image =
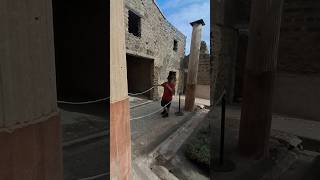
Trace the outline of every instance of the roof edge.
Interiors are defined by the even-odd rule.
[[[175,28],[177,31],[178,32],[182,35],[183,35],[186,40],[187,36],[184,34],[176,27],[168,20],[160,8],[160,7],[156,1],[157,0],[152,0],[152,1],[157,8],[164,19],[169,23],[171,27]]]

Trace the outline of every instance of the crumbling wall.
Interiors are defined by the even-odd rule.
[[[153,0],[125,0],[125,8],[124,12],[125,16],[126,38],[126,45],[127,53],[133,55],[139,56],[151,59],[154,59],[154,83],[158,84],[165,81],[170,70],[171,71],[177,71],[177,87],[180,87],[179,80],[180,82],[180,73],[181,67],[180,63],[184,57],[186,37],[178,30],[169,23],[165,18]],[[141,37],[135,36],[128,31],[128,15],[129,10],[141,17]],[[161,95],[163,89],[159,87],[154,93],[155,100]],[[174,39],[178,42],[177,51],[174,50]]]

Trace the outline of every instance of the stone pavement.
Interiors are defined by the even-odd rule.
[[[162,109],[159,101],[155,101],[135,108],[131,108],[130,111],[131,118],[135,118],[143,117],[144,118],[136,119],[131,120],[131,125],[133,156],[134,157],[150,152],[173,132],[183,123],[186,121],[191,114],[187,112],[184,112],[184,116],[177,116],[174,114],[178,109],[178,104],[176,101],[172,102],[169,117],[167,118],[162,118],[160,112],[161,114]],[[161,111],[146,117],[142,116],[144,116],[152,113],[159,110]]]
[[[139,106],[147,104],[154,101],[150,100],[149,100],[145,98],[141,97],[133,96],[129,96],[129,98],[130,108],[134,108]]]
[[[108,104],[104,103],[95,103],[97,104],[83,105],[59,105],[59,109],[61,117],[61,122],[63,133],[64,157],[64,169],[65,179],[74,179],[82,177],[88,177],[105,172],[108,168],[107,160],[105,155],[108,149],[103,142],[108,133],[108,128],[107,114]],[[139,119],[131,120],[132,138],[132,153],[133,159],[150,152],[163,141],[179,128],[182,124],[190,119],[193,113],[184,112],[184,116],[179,117],[174,114],[178,109],[178,96],[176,96],[171,106],[171,110],[169,118],[163,119],[160,114],[161,111],[149,116]],[[138,97],[129,97],[131,118],[140,117],[161,109],[160,102],[158,101],[152,101]],[[184,100],[182,98],[181,105],[181,109],[184,105]],[[205,104],[209,102],[198,102],[196,103]]]
[[[109,123],[107,123],[107,105],[104,103],[96,103],[98,104],[82,105],[64,105],[59,108],[63,133],[63,144],[70,144],[72,141],[105,131],[109,131],[108,130]]]
[[[320,178],[320,171],[319,173],[320,165],[320,153],[311,152],[307,151],[304,151],[299,157],[299,158],[296,162],[292,164],[288,170],[278,179],[281,180],[319,180]]]
[[[272,124],[272,129],[288,133],[293,134],[300,137],[314,140],[320,142],[320,122],[316,121],[309,120],[290,117],[283,115],[275,114],[273,115]],[[232,119],[240,120],[241,111],[239,106],[229,106],[228,108],[227,106],[226,116]]]
[[[141,180],[145,180],[152,179],[156,180],[157,178],[150,168],[153,162],[154,158],[150,156],[159,145],[166,140],[181,127],[191,119],[195,114],[195,112],[184,112],[184,116],[176,116],[175,114],[178,110],[179,103],[176,97],[172,103],[169,118],[162,118],[160,114],[162,109],[159,101],[152,102],[147,104],[130,109],[131,118],[135,118],[139,117],[144,116],[153,112],[160,110],[160,111],[156,113],[146,117],[139,119],[135,119],[131,120],[132,139],[132,143],[133,173],[134,179]],[[184,101],[181,101],[181,108],[184,107]]]
[[[82,105],[59,105],[59,109],[60,113],[62,130],[63,149],[64,179],[67,180],[74,180],[94,176],[99,174],[108,173],[109,169],[109,139],[107,138],[109,125],[107,118],[107,114],[108,104],[104,103],[94,103],[96,104]],[[97,180],[108,179],[108,176],[104,176],[96,179]]]
[[[64,174],[64,180],[77,180],[103,174],[109,172],[109,156],[108,158],[109,150],[109,141],[105,138],[101,138],[97,140],[92,140],[88,142],[80,144],[79,143],[75,145],[64,148],[63,152]],[[93,180],[104,180],[109,179],[109,175],[105,175]]]
[[[210,106],[210,100],[208,99],[196,98],[195,101],[196,104],[201,105]],[[181,95],[181,100],[184,101],[185,99],[185,95]],[[178,100],[179,96],[175,96],[175,99]]]
[[[288,133],[288,137],[292,134],[300,137],[317,139],[320,132],[316,132],[320,127],[318,122],[277,115],[273,115],[272,129],[270,142],[270,146],[272,159],[263,161],[241,157],[238,153],[237,149],[240,118],[240,108],[233,106],[227,106],[226,113],[225,147],[225,158],[228,158],[232,160],[236,163],[236,170],[229,173],[215,173],[215,180],[235,180],[244,178],[250,180],[266,179],[285,180],[291,177],[297,177],[293,179],[296,180],[308,179],[306,180],[320,179],[318,174],[311,170],[320,166],[316,163],[317,155],[312,155],[308,156],[304,155],[306,150],[302,151],[297,149],[292,150],[275,136],[276,132]],[[218,156],[219,149],[220,127],[220,107],[217,107],[210,115],[214,120],[214,135],[216,144],[214,150]]]

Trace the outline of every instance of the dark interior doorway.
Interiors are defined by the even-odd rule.
[[[53,0],[54,40],[55,48],[56,80],[58,100],[76,102],[83,102],[95,100],[108,97],[110,93],[109,82],[109,46],[109,20],[108,16],[109,8],[109,1],[101,0],[92,1],[84,0]],[[77,142],[71,146],[63,146],[63,171],[65,180],[74,179],[81,179],[105,172],[109,169],[109,137],[101,136],[93,140],[88,138],[96,133],[109,132],[109,101],[102,101],[102,102],[78,105],[68,104],[59,104],[63,144],[70,142]],[[83,141],[87,138],[91,140]],[[110,177],[102,177],[107,179]]]
[[[152,59],[129,55],[127,54],[126,59],[127,57],[127,68],[128,86],[128,90],[131,94],[132,93],[142,92],[152,87],[153,84],[154,60]],[[151,99],[153,98],[153,90],[152,90],[142,96],[146,98]]]
[[[82,1],[74,0],[53,0],[53,4],[55,48],[56,70],[57,89],[58,99],[61,99],[71,101],[83,101],[107,97],[109,93],[109,80],[107,76],[109,73],[109,67],[107,51],[108,45],[107,24],[109,24],[106,13],[108,6],[108,2],[102,0],[94,1],[90,1],[86,0]]]

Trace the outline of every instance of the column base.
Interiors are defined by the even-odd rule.
[[[187,84],[186,89],[185,107],[185,110],[189,112],[195,111],[194,110],[195,99],[195,95],[196,85],[195,84]]]
[[[61,129],[59,115],[50,118],[46,121],[17,129],[13,133],[1,132],[0,135],[0,179],[7,180],[63,180],[62,161],[62,150]]]
[[[131,180],[131,134],[130,123],[129,116],[130,118],[129,107],[129,98],[121,101],[110,104],[110,180]]]

